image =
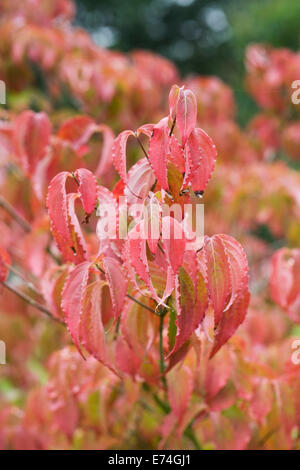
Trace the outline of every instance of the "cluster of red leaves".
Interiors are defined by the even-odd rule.
[[[216,155],[214,144],[202,129],[196,128],[197,106],[195,97],[191,91],[174,86],[170,93],[170,114],[155,125],[146,125],[135,131],[123,131],[114,141],[112,148],[112,161],[122,179],[122,187],[117,183],[118,198],[104,186],[98,186],[94,175],[88,169],[79,169],[72,174],[64,171],[55,176],[49,186],[47,204],[52,234],[65,260],[77,264],[76,268],[70,270],[62,293],[62,308],[67,326],[78,349],[82,344],[88,352],[113,370],[127,372],[129,365],[132,376],[142,375],[145,360],[141,360],[139,348],[133,347],[123,329],[123,321],[134,307],[131,300],[125,303],[126,295],[149,298],[154,308],[154,313],[163,318],[174,304],[175,319],[170,316],[170,329],[175,332],[165,356],[170,362],[168,370],[185,354],[187,341],[203,321],[210,305],[213,309],[216,332],[212,355],[228,340],[245,317],[249,300],[248,287],[248,267],[246,257],[240,244],[228,235],[215,235],[198,241],[201,245],[191,249],[187,243],[187,234],[184,227],[185,211],[177,218],[164,215],[162,203],[179,199],[181,192],[188,188],[194,194],[204,191],[214,166]],[[149,222],[142,216],[133,218],[134,226],[129,231],[125,241],[114,234],[101,242],[96,258],[89,253],[74,207],[75,201],[80,199],[86,216],[91,216],[97,201],[99,208],[109,200],[120,214],[121,195],[126,196],[127,189],[135,196],[129,201],[127,210],[131,220],[131,210],[138,197],[140,203],[148,207],[150,216],[158,209],[159,234],[145,236],[145,225]],[[126,143],[129,136],[139,137],[145,133],[149,141],[146,157],[134,164],[128,174],[126,168]],[[121,332],[115,344],[105,340],[105,333],[111,321],[116,322],[121,318]],[[155,365],[155,354],[148,344],[147,359],[153,363],[153,379],[159,374]],[[76,180],[78,187],[78,192],[66,193],[66,183],[68,178]],[[183,201],[192,203],[195,196],[186,194]],[[157,329],[154,324],[153,348],[157,346],[155,340]],[[123,217],[119,224],[127,225],[131,222]],[[100,216],[97,229],[103,222]],[[107,311],[107,304],[111,305],[111,311]],[[106,286],[110,292],[107,299]]]
[[[0,71],[9,91],[18,91],[20,97],[11,100],[9,111],[1,111],[0,132],[1,282],[23,295],[23,300],[5,288],[1,295],[0,338],[6,340],[8,363],[1,371],[0,448],[33,449],[64,448],[171,448],[286,449],[299,448],[300,397],[299,366],[291,362],[292,343],[299,335],[299,248],[300,175],[281,161],[272,163],[283,152],[295,159],[299,158],[297,107],[291,103],[291,82],[297,78],[299,54],[253,46],[247,53],[247,87],[263,110],[242,130],[235,121],[235,105],[231,89],[215,77],[193,77],[181,82],[174,66],[164,59],[140,50],[127,56],[96,47],[87,33],[70,26],[74,5],[66,0],[29,2],[2,2]],[[198,205],[204,192],[206,237],[191,244],[185,217],[185,204]],[[127,239],[111,234],[105,240],[97,238],[104,225],[100,207],[110,203],[117,215],[116,227],[128,230]],[[136,203],[142,203],[158,221],[159,234],[145,232],[149,220],[133,211]],[[67,89],[68,98],[76,97],[77,115],[67,107],[57,112],[58,101]],[[252,298],[249,310],[248,265],[243,248],[233,237],[222,233],[234,235],[246,249],[252,269]],[[180,204],[182,215],[165,215],[162,206]],[[44,79],[47,97],[35,88],[36,69]],[[259,239],[259,227],[267,227],[274,240],[272,244]],[[39,318],[33,307],[41,307],[52,316],[52,322]],[[282,248],[272,256],[275,248],[287,242],[291,248]],[[176,82],[169,95],[169,113],[165,118],[169,88]],[[35,112],[28,110],[34,97]],[[163,236],[168,226],[172,237]],[[66,346],[72,339],[77,348]],[[270,277],[270,294],[265,287]]]

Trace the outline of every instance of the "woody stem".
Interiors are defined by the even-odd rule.
[[[31,232],[31,227],[29,223],[24,219],[6,199],[1,195],[0,196],[0,207],[1,207],[19,224],[27,233]]]
[[[167,391],[167,384],[166,379],[164,373],[165,369],[164,356],[163,337],[163,330],[164,318],[167,312],[166,310],[165,310],[161,312],[160,316],[159,335],[159,341],[160,361],[160,371],[162,379],[162,383],[165,391]]]
[[[2,285],[15,294],[20,298],[35,308],[42,312],[53,320],[60,323],[60,324],[64,324],[62,321],[57,318],[55,318],[47,308],[22,292],[17,289],[11,285],[6,281],[2,281]]]
[[[127,292],[126,297],[128,298],[136,303],[145,309],[158,316],[161,316],[161,313],[157,312],[153,309],[150,307],[149,307],[140,301],[129,294]],[[97,264],[96,265],[97,269],[103,274],[105,275],[105,271]]]
[[[148,161],[149,159],[148,155],[147,153],[142,142],[138,136],[136,136],[136,138],[143,152],[147,159]]]

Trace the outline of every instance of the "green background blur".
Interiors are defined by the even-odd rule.
[[[294,50],[299,48],[300,28],[300,0],[76,0],[77,9],[76,23],[89,30],[98,45],[123,51],[129,51],[135,49],[147,49],[159,53],[175,62],[183,74],[217,75],[233,87],[238,104],[240,124],[244,124],[255,111],[255,105],[245,92],[243,87],[244,71],[244,55],[247,45],[254,42],[265,42],[277,47],[287,47]]]

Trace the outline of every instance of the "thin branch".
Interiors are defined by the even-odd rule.
[[[162,382],[165,392],[167,391],[167,384],[166,379],[164,374],[165,368],[164,357],[163,338],[163,328],[164,318],[167,312],[165,309],[160,315],[159,335],[159,341],[160,361],[160,369]]]
[[[33,283],[25,278],[25,276],[11,265],[7,264],[3,259],[2,262],[7,269],[13,273],[23,281],[29,289],[30,289],[37,295],[42,296],[42,295],[36,288]]]
[[[0,207],[1,207],[29,234],[31,231],[31,227],[29,223],[24,217],[20,215],[10,203],[1,195],[0,196]]]
[[[169,135],[169,137],[171,137],[175,127],[176,121],[176,115],[173,120]]]
[[[154,314],[160,317],[162,315],[158,312],[157,312],[153,309],[144,304],[140,301],[129,294],[126,294],[126,295],[129,299],[133,301],[142,307]]]
[[[56,264],[61,265],[62,263],[59,257],[53,253],[50,246],[48,245],[47,244],[46,251],[52,258],[56,263]]]
[[[163,401],[156,393],[152,392],[150,387],[147,383],[143,383],[143,389],[151,394],[154,400],[161,410],[166,414],[170,413],[171,409],[168,403]]]
[[[71,173],[73,178],[78,186],[80,186],[80,184],[77,178],[78,177],[76,177],[74,172]]]
[[[116,340],[119,333],[121,318],[119,315],[116,325],[114,337],[114,340]]]
[[[197,451],[198,450],[202,450],[202,447],[197,438],[195,434],[191,424],[189,425],[188,425],[184,432],[184,435],[189,438],[194,445]]]
[[[258,443],[257,447],[260,448],[264,447],[264,446],[268,440],[272,437],[272,435],[276,433],[279,429],[277,426],[276,428],[269,430],[265,435]]]
[[[23,228],[25,232],[30,233],[32,230],[32,228],[28,221],[20,214],[16,211],[14,207],[1,195],[0,196],[0,206]],[[61,264],[61,263],[57,256],[52,252],[50,247],[48,245],[46,249],[46,250],[48,254],[52,257],[57,264]]]
[[[143,383],[143,389],[147,392],[151,394],[154,400],[161,410],[166,414],[170,413],[171,409],[168,403],[161,400],[159,396],[151,391],[151,389],[149,385],[145,383]],[[189,425],[185,428],[184,433],[185,437],[187,437],[194,445],[197,450],[202,450],[202,447],[194,433],[194,431],[192,427],[193,425],[193,421],[189,423]]]
[[[42,312],[52,319],[53,320],[60,323],[64,325],[64,323],[60,320],[52,315],[52,313],[44,306],[25,294],[14,287],[5,281],[4,282],[3,280],[2,285],[15,294],[20,298],[29,304],[33,307]]]
[[[161,316],[161,314],[150,307],[149,307],[140,301],[129,294],[126,294],[126,297],[133,301],[145,309],[158,316]],[[105,272],[97,263],[95,264],[97,268],[101,273],[105,275]]]
[[[147,153],[142,142],[138,136],[136,134],[136,138],[141,148],[147,159],[148,161],[149,159],[148,155]]]

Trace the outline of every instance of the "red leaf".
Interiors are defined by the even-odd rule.
[[[73,262],[77,264],[85,259],[87,250],[80,226],[75,211],[75,202],[79,195],[78,193],[70,193],[73,195],[67,195],[66,190],[66,184],[67,178],[73,176],[68,172],[61,172],[53,178],[49,185],[47,199],[47,206],[51,224],[51,230],[58,247],[66,260]],[[98,189],[95,186],[94,178],[90,176],[88,170],[80,169],[75,172],[79,178],[79,190],[81,194],[81,201],[85,204],[85,208],[89,210],[94,205],[93,201],[97,194]]]
[[[270,290],[272,298],[282,309],[284,309],[294,322],[300,323],[299,307],[300,303],[300,289],[299,285],[300,269],[300,249],[295,249],[281,248],[272,256],[272,270],[270,280]]]
[[[185,187],[189,182],[192,186],[192,189],[196,192],[204,191],[214,169],[216,159],[217,155],[216,148],[211,138],[200,128],[195,128],[190,135],[186,147],[186,154],[187,158],[186,165],[187,165],[186,172],[186,176],[183,185]]]
[[[210,357],[213,357],[220,348],[226,343],[236,330],[240,324],[244,321],[247,311],[249,303],[250,295],[248,290],[245,290],[235,301],[231,307],[222,316],[217,328],[216,332],[212,351]]]
[[[143,237],[143,222],[139,222],[128,234],[128,238],[129,256],[131,266],[133,267],[139,277],[148,285],[150,285],[150,276],[148,262],[146,256],[146,251],[145,240]]]
[[[128,260],[130,265],[136,273],[149,289],[153,299],[157,301],[159,305],[163,304],[166,298],[171,294],[174,287],[174,276],[170,266],[167,271],[166,278],[166,284],[163,296],[160,299],[152,283],[146,251],[146,241],[144,231],[144,220],[141,220],[128,234],[128,238],[124,255]],[[130,273],[130,269],[127,269],[131,278],[133,277]],[[135,279],[132,279],[134,283]]]
[[[159,326],[159,318],[155,315],[144,315],[145,311],[143,307],[139,304],[130,300],[127,305],[121,318],[121,331],[124,338],[137,355],[142,359],[146,361],[146,355],[157,337]],[[135,298],[150,308],[154,306],[154,301],[146,297],[140,296]]]
[[[124,373],[129,375],[134,378],[138,371],[140,367],[142,361],[139,357],[126,341],[120,336],[119,336],[117,340],[116,349],[116,362],[120,370]]]
[[[179,267],[182,263],[185,250],[185,245],[186,243],[184,233],[181,224],[175,219],[171,217],[167,216],[162,218],[162,239],[163,247],[167,257],[168,261],[172,268],[174,274],[176,274]]]
[[[180,173],[184,173],[185,171],[185,158],[183,150],[178,141],[174,135],[173,134],[170,138],[169,153],[168,158],[177,168],[180,172]]]
[[[231,284],[232,288],[231,297],[228,304],[225,309],[227,309],[231,306],[242,290],[248,286],[248,273],[249,271],[247,258],[243,248],[239,242],[232,237],[228,235],[224,234],[218,234],[217,237],[222,240],[228,259],[230,266],[231,280]]]
[[[83,115],[79,115],[71,118],[64,122],[58,131],[57,136],[61,139],[70,142],[72,146],[75,151],[80,151],[81,146],[84,146],[94,132],[96,131],[97,127],[96,123],[88,116]]]
[[[9,253],[2,247],[0,245],[0,282],[4,282],[6,279],[8,275],[9,271],[9,267],[7,267],[7,265],[9,266],[11,265],[11,261]]]
[[[180,88],[176,85],[173,85],[171,88],[169,95],[169,110],[170,108],[169,116],[173,121],[176,115],[176,110],[179,96],[180,92]]]
[[[126,155],[126,147],[128,138],[135,135],[133,131],[129,130],[124,130],[126,131],[121,132],[118,136],[114,141],[112,148],[112,155],[113,163],[121,178],[125,183],[127,180]]]
[[[72,260],[74,264],[78,264],[83,261],[87,258],[87,246],[84,238],[82,233],[81,226],[78,220],[75,210],[75,202],[79,197],[78,193],[71,193],[67,195],[67,202],[69,218],[69,228],[72,241],[71,249],[72,251]]]
[[[170,404],[172,411],[177,418],[179,423],[183,418],[193,391],[193,376],[191,370],[186,366],[177,366],[170,371],[167,376],[168,390],[168,396]]]
[[[197,116],[197,102],[195,96],[191,90],[180,89],[177,105],[176,119],[176,123],[181,137],[182,146],[184,147],[190,135],[196,124]]]
[[[266,415],[271,411],[273,399],[273,394],[272,385],[270,381],[266,379],[262,379],[257,385],[250,404],[250,413],[251,417],[255,420],[261,425],[263,425],[263,421]]]
[[[73,340],[79,351],[81,354],[80,337],[80,325],[81,317],[84,306],[84,300],[88,281],[89,271],[91,264],[86,261],[76,266],[69,274],[62,292],[62,309],[64,313],[67,327],[71,335]]]
[[[95,172],[96,176],[104,176],[110,169],[112,165],[112,148],[114,140],[114,135],[112,131],[108,126],[104,125],[99,125],[97,129],[103,133],[103,143],[102,148],[101,157],[99,161],[98,166]]]
[[[231,375],[232,371],[232,362],[230,354],[227,348],[223,348],[221,352],[215,357],[212,360],[205,363],[206,367],[205,380],[204,386],[205,386],[206,397],[206,401],[212,403],[212,401],[223,388],[227,383]]]
[[[155,177],[153,173],[152,169],[148,161],[145,157],[132,166],[128,173],[128,180],[124,190],[124,193],[126,196],[129,204],[140,203],[147,197],[155,181]]]
[[[63,288],[65,284],[66,278],[70,271],[70,265],[65,265],[63,266],[54,266],[45,272],[44,276],[41,279],[41,287],[43,295],[51,312],[54,317],[64,320],[64,316],[61,307],[61,297]]]
[[[93,173],[87,169],[83,168],[75,170],[75,175],[78,180],[79,184],[79,190],[81,197],[83,208],[86,214],[91,214],[96,206],[97,198],[97,182],[95,177]]]
[[[70,236],[68,218],[66,187],[66,181],[69,175],[69,172],[61,172],[53,178],[49,185],[47,199],[47,206],[51,224],[51,230],[60,250],[64,252],[64,243],[68,247],[72,246],[72,241]]]
[[[218,324],[222,316],[222,314],[228,301],[228,297],[231,291],[231,276],[228,257],[221,239],[216,235],[212,237],[205,237],[204,246],[204,250],[207,274],[207,280],[209,296],[211,302],[214,310],[215,322],[216,326]]]
[[[127,290],[127,281],[123,273],[121,264],[116,260],[112,258],[107,257],[103,259],[103,264],[104,266],[106,279],[109,286],[110,293],[112,301],[113,308],[115,320],[116,318],[117,320],[121,313],[124,306]]]
[[[21,113],[16,119],[14,123],[13,140],[16,155],[25,173],[29,176],[33,175],[34,172],[39,161],[45,156],[47,148],[49,144],[51,132],[51,124],[48,117],[44,112],[38,113],[29,110]]]
[[[180,268],[179,273],[175,279],[175,286],[176,304],[177,316],[176,321],[177,331],[174,346],[170,354],[174,354],[185,342],[191,335],[194,329],[193,316],[196,299],[195,289],[191,279],[183,268]]]
[[[98,281],[88,286],[85,293],[85,296],[82,302],[82,308],[80,318],[79,330],[81,342],[82,344],[89,353],[99,361],[106,365],[110,363],[108,356],[106,345],[104,328],[103,324],[101,311],[102,301],[102,289],[105,284],[105,281]]]
[[[198,271],[195,283],[184,268],[180,268],[175,280],[175,289],[177,314],[176,323],[177,329],[174,346],[170,354],[172,357],[190,337],[202,320],[208,305],[208,298],[207,291],[202,274]]]
[[[147,230],[147,243],[152,253],[155,254],[156,252],[161,232],[161,206],[159,201],[153,193],[148,199],[146,206],[145,206],[147,210],[146,217],[148,217],[144,219],[145,226],[145,230]]]
[[[155,126],[154,126],[152,139],[150,139],[148,153],[150,163],[156,177],[159,183],[163,189],[168,189],[167,166],[167,158],[169,151],[168,147],[169,143],[169,135],[168,119],[164,118]]]
[[[146,124],[144,125],[139,127],[136,132],[137,135],[143,134],[149,137],[149,138],[151,137],[153,132],[154,124]]]

